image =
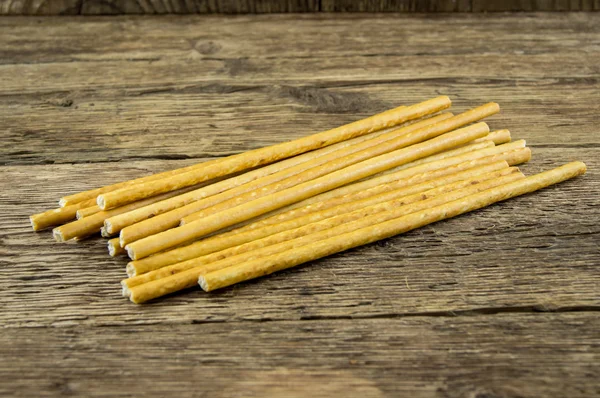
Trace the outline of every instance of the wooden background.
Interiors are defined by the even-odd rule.
[[[276,397],[280,396],[451,397],[479,398],[600,396],[600,176],[600,130],[600,13],[528,13],[524,14],[390,15],[311,15],[116,17],[0,18],[0,294],[0,396],[225,396]],[[104,240],[96,238],[79,243],[56,244],[48,232],[32,233],[27,216],[53,206],[61,195],[287,140],[345,123],[391,107],[416,102],[442,94],[451,95],[455,112],[493,100],[501,103],[502,113],[488,120],[492,128],[510,128],[514,138],[525,138],[533,149],[533,160],[522,168],[528,175],[575,159],[587,162],[590,171],[584,177],[498,205],[280,273],[209,294],[193,289],[139,307],[121,297],[119,282],[124,276],[125,258],[108,258]]]
[[[199,13],[261,13],[312,12],[489,12],[512,11],[587,11],[600,10],[600,0],[396,0],[229,0],[0,0],[0,15],[89,15],[112,14],[165,14],[174,13],[178,14]]]

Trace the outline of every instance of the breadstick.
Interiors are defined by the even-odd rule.
[[[122,246],[177,226],[182,218],[187,222],[204,217],[208,213],[213,213],[223,211],[241,204],[294,186],[350,165],[384,153],[426,140],[471,122],[498,112],[498,104],[490,103],[465,112],[434,124],[426,124],[430,119],[391,132],[373,140],[366,141],[355,146],[331,153],[318,159],[313,168],[312,163],[306,162],[288,169],[257,180],[253,182],[187,205],[123,229],[120,234]],[[374,141],[377,145],[370,145]]]
[[[76,213],[76,217],[78,220],[85,217],[95,214],[101,211],[101,210],[97,205],[97,204],[92,205],[92,206],[79,209]]]
[[[151,221],[137,225],[135,228],[124,231],[122,235],[122,246],[139,239],[160,232],[178,225],[181,218],[187,215],[250,191],[295,175],[305,170],[313,161],[317,165],[325,163],[332,158],[331,154],[352,153],[384,141],[395,136],[394,132],[407,133],[452,117],[454,115],[444,113],[392,131],[377,132],[358,137],[272,164],[243,174],[167,200],[110,218],[105,221],[106,230],[111,233],[116,233],[131,225],[139,223],[153,216]]]
[[[125,254],[126,253],[125,249],[122,248],[119,243],[119,237],[108,240],[108,250],[110,257],[114,257],[121,254]]]
[[[98,205],[103,209],[109,209],[144,198],[195,184],[217,177],[270,163],[362,135],[395,125],[446,109],[450,106],[451,102],[447,96],[441,96],[427,101],[400,109],[395,109],[352,123],[324,132],[279,144],[246,152],[221,159],[219,163],[145,184],[140,184],[99,195],[97,199]]]
[[[95,200],[91,199],[86,201],[56,209],[52,209],[42,213],[31,215],[30,220],[33,230],[36,231],[44,229],[48,227],[65,223],[76,218],[76,213],[79,209],[95,205]]]
[[[529,148],[517,148],[519,149],[497,154],[490,154],[488,150],[482,154],[490,156],[479,157],[482,151],[476,151],[472,153],[472,160],[465,156],[447,159],[422,165],[401,171],[392,176],[379,177],[379,184],[369,185],[358,183],[356,189],[350,190],[342,188],[337,189],[340,193],[322,201],[311,203],[301,207],[291,209],[251,223],[228,232],[219,234],[184,247],[174,249],[148,257],[130,262],[127,267],[129,276],[133,276],[135,272],[142,273],[213,252],[222,250],[235,245],[245,243],[242,238],[236,237],[236,235],[249,230],[279,223],[321,210],[355,200],[361,199],[393,189],[397,189],[417,184],[477,167],[500,161],[506,161],[510,165],[515,165],[523,163],[529,160],[531,155]],[[520,143],[513,143],[508,150]]]
[[[404,148],[357,163],[321,177],[297,185],[272,194],[208,216],[200,221],[193,222],[128,244],[126,248],[129,256],[135,260],[179,245],[201,237],[224,228],[269,212],[276,209],[352,182],[405,163],[449,149],[486,135],[489,131],[489,127],[484,123],[478,123],[468,127],[450,132],[424,142]]]
[[[332,217],[333,227],[328,227],[329,219],[302,227],[303,233],[294,238],[270,245],[260,246],[260,242],[253,243],[259,245],[255,250],[232,256],[212,262],[205,263],[203,258],[196,259],[166,267],[171,269],[198,263],[195,267],[155,280],[134,286],[135,282],[126,280],[122,282],[124,294],[129,294],[132,301],[138,303],[194,285],[200,275],[208,274],[221,269],[234,268],[241,264],[282,252],[343,234],[347,232],[366,227],[408,214],[461,198],[474,193],[520,178],[525,178],[516,168],[511,174],[484,181],[472,180],[476,183],[463,188],[446,192],[441,187],[434,190],[415,195],[409,200],[410,204],[405,204],[406,198],[401,198],[385,202],[336,217]],[[135,279],[148,279],[147,273]],[[153,273],[164,273],[169,270],[161,269]],[[269,241],[272,237],[263,239]]]
[[[53,235],[56,241],[61,242],[76,238],[83,238],[96,233],[100,232],[106,218],[142,207],[170,197],[174,196],[191,189],[190,187],[181,190],[170,192],[136,202],[114,209],[106,211],[101,211],[73,222],[54,228]]]
[[[364,198],[339,204],[280,223],[268,225],[236,234],[221,234],[203,241],[206,253],[202,257],[205,261],[211,258],[210,262],[256,249],[264,246],[295,238],[304,234],[302,227],[324,220],[328,222],[321,224],[321,229],[330,228],[343,222],[349,222],[351,217],[342,216],[359,209],[401,198],[403,204],[408,204],[418,200],[422,200],[424,195],[429,197],[465,187],[471,184],[487,180],[514,172],[504,160],[490,164],[478,167],[418,184],[395,189],[393,184],[388,184],[389,190],[383,190],[381,185],[382,193],[374,194]],[[135,261],[127,265],[127,275],[132,276],[144,274],[157,268],[140,267]],[[163,268],[170,270],[174,269],[169,266]],[[201,257],[197,255],[189,258]]]
[[[376,174],[367,179],[317,195],[286,207],[283,211],[286,211],[311,204],[316,202],[328,200],[330,198],[361,190],[392,181],[398,178],[397,172],[404,172],[403,165],[395,167]],[[501,154],[517,149],[525,148],[526,144],[525,140],[520,140],[493,147],[487,148],[441,160],[437,161],[424,163],[414,167],[422,167],[426,170],[431,170],[438,167],[446,167],[479,158]],[[523,162],[529,161],[530,156],[530,151],[527,147],[516,159],[526,158]],[[505,154],[495,160],[504,159],[508,161],[510,165],[515,165],[505,158]],[[432,158],[431,156],[423,158],[424,159]]]
[[[91,190],[82,192],[76,194],[63,197],[59,202],[60,206],[64,206],[77,203],[87,199],[94,199],[94,204],[98,195],[119,189],[166,178],[179,174],[193,171],[199,168],[203,168],[220,163],[224,159],[217,159],[213,160],[177,169],[151,175],[132,180],[130,180]],[[381,116],[390,120],[390,127],[401,123],[395,123],[392,121],[395,113],[405,108],[405,106],[400,106],[393,109],[374,116],[374,117]]]
[[[511,136],[510,131],[506,129],[501,129],[503,130],[499,130],[491,132],[485,137],[479,138],[481,139],[474,140],[474,143],[485,141],[493,141],[495,145],[500,145],[511,141]]]
[[[212,213],[234,207],[250,200],[254,200],[313,179],[365,160],[430,139],[443,133],[498,112],[499,108],[496,103],[489,103],[435,124],[408,133],[350,155],[339,156],[336,160],[332,153],[332,159],[322,166],[317,168],[312,168],[269,187],[264,187],[259,191],[254,191],[219,204],[187,216],[182,219],[182,224],[188,223],[199,220]]]
[[[393,219],[316,242],[312,243],[270,256],[260,258],[200,276],[199,283],[203,290],[210,291],[288,268],[352,248],[363,245],[409,231],[428,224],[454,217],[467,212],[473,211],[503,200],[535,191],[580,175],[585,174],[586,166],[581,162],[573,162],[558,168],[515,181],[441,205]]]

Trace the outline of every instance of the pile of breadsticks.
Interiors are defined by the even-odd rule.
[[[512,141],[508,130],[491,131],[481,120],[500,111],[497,103],[489,103],[456,115],[445,111],[452,104],[448,97],[442,96],[418,104],[403,106],[330,130],[288,142],[63,197],[59,208],[31,216],[34,231],[61,224],[52,231],[55,239],[61,242],[80,239],[99,233],[108,238],[109,254],[113,256],[126,253],[131,259],[126,268],[129,278],[122,281],[123,293],[137,304],[199,284],[205,292],[221,288],[395,235],[557,183],[585,173],[586,167],[582,162],[574,162],[527,178],[514,166],[528,161],[532,153],[523,140]]]

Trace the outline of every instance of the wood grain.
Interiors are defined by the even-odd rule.
[[[137,396],[145,392],[148,396],[295,396],[327,396],[357,392],[365,396],[487,397],[586,397],[599,395],[598,342],[600,213],[599,138],[600,14],[595,13],[417,15],[413,16],[353,14],[78,18],[0,18],[0,182],[0,396]],[[514,139],[525,138],[533,150],[533,161],[522,168],[527,175],[577,159],[588,163],[589,174],[567,183],[422,229],[211,294],[192,289],[139,307],[121,297],[119,282],[125,275],[125,258],[107,256],[105,241],[99,238],[61,245],[54,243],[49,232],[33,233],[26,216],[54,206],[60,196],[306,135],[398,105],[420,101],[441,94],[451,94],[456,112],[491,100],[501,103],[502,113],[488,120],[492,129],[509,128]]]
[[[426,1],[410,0],[288,0],[283,1],[271,0],[150,0],[143,1],[135,0],[36,0],[30,1],[0,0],[0,15],[107,15],[130,14],[215,14],[280,13],[349,12],[414,12],[425,13],[448,12],[494,12],[517,11],[592,11],[600,9],[600,2],[596,0],[470,0],[430,0]]]
[[[491,119],[497,128],[511,128],[518,134],[526,123],[528,138],[541,145],[598,145],[598,135],[594,134],[596,116],[599,112],[600,14],[524,16],[525,24],[503,15],[438,19],[392,17],[359,19],[354,16],[331,20],[331,33],[353,24],[351,35],[327,35],[320,41],[310,39],[322,31],[323,17],[315,16],[296,19],[288,16],[238,17],[227,19],[203,18],[204,32],[194,28],[198,17],[137,19],[130,24],[124,19],[87,19],[80,23],[66,18],[62,24],[13,19],[0,21],[13,35],[0,35],[0,81],[0,108],[7,144],[0,149],[0,164],[24,164],[105,161],[152,158],[177,159],[222,156],[287,140],[339,125],[402,104],[408,104],[443,93],[451,93],[458,110],[493,100],[502,104],[502,114]],[[466,57],[464,45],[472,36],[481,38],[468,49],[476,55]],[[243,41],[229,39],[238,29],[249,29]],[[451,40],[436,40],[449,32],[455,35]],[[281,46],[279,40],[296,42],[295,46]],[[70,131],[73,136],[65,142],[61,132]],[[551,32],[541,37],[535,33],[542,28]],[[397,37],[405,37],[402,48],[398,50]],[[281,23],[289,28],[277,34]],[[82,30],[76,39],[72,34],[74,29]],[[376,22],[382,29],[370,29]],[[160,36],[152,33],[160,26]]]
[[[219,397],[303,397],[360,396],[369,397],[400,396],[454,398],[463,397],[556,397],[587,398],[600,394],[597,375],[600,370],[600,322],[595,314],[581,312],[557,314],[526,313],[443,317],[412,317],[389,319],[288,321],[284,322],[246,322],[242,325],[223,323],[199,323],[146,327],[133,324],[120,327],[91,328],[83,327],[36,329],[5,329],[0,336],[0,349],[3,353],[0,369],[0,393],[4,396],[37,396],[40,391],[49,396],[132,396],[134,391],[144,391],[144,396],[170,396],[175,390],[180,397],[214,396]],[[24,375],[19,370],[34,362],[36,366]]]

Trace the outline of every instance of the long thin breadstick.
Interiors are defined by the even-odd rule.
[[[538,190],[583,174],[587,171],[585,164],[581,162],[573,162],[558,168],[534,175],[521,180],[515,181],[441,205],[337,236],[302,246],[270,256],[256,259],[251,261],[200,276],[199,283],[203,290],[210,291],[268,274],[355,247],[363,245],[409,231],[422,226],[482,208],[497,202]]]
[[[78,220],[53,229],[53,236],[58,242],[62,242],[77,238],[83,238],[96,233],[100,232],[106,218],[142,207],[161,200],[174,196],[191,189],[190,186],[181,190],[166,193],[158,196],[149,198],[114,209],[106,211],[101,211]]]
[[[127,272],[129,276],[139,275],[168,265],[226,249],[230,247],[236,246],[301,225],[317,221],[321,219],[333,216],[337,212],[346,212],[341,206],[375,198],[392,191],[399,195],[408,195],[424,191],[439,185],[448,184],[466,179],[478,174],[494,171],[508,166],[507,162],[502,160],[465,169],[468,163],[429,172],[417,174],[411,177],[401,178],[394,181],[350,194],[337,197],[292,211],[282,215],[258,221],[243,227],[202,240],[186,246],[135,261],[130,262],[127,266]]]
[[[319,202],[315,202],[274,215],[235,229],[194,243],[190,245],[174,249],[148,257],[130,262],[127,267],[130,277],[136,272],[141,273],[224,249],[244,242],[237,239],[244,239],[234,236],[246,231],[279,223],[351,201],[361,199],[384,192],[390,189],[406,187],[444,176],[451,175],[466,170],[500,161],[505,161],[510,165],[516,165],[529,161],[531,154],[529,148],[519,148],[502,153],[492,154],[478,159],[479,151],[472,152],[473,160],[465,160],[465,155],[458,158],[461,163],[456,164],[457,160],[453,159],[448,159],[419,166],[401,171],[390,177],[379,178],[381,184],[361,187],[351,191],[345,190],[338,195]],[[342,191],[344,187],[337,189]]]
[[[191,223],[133,242],[126,247],[129,257],[135,260],[201,237],[224,228],[269,212],[276,209],[338,187],[393,167],[461,145],[483,136],[489,132],[489,127],[484,123],[479,123],[474,125],[445,134],[422,143],[401,149],[360,162],[315,179],[275,193],[208,216],[202,220]]]
[[[506,129],[501,129],[503,130],[499,130],[491,132],[486,136],[476,140],[473,142],[493,141],[495,145],[500,145],[511,141],[511,136],[510,131]]]
[[[351,220],[347,223],[342,222],[332,228],[327,228],[327,220],[302,227],[304,234],[296,238],[223,259],[198,266],[166,277],[129,288],[126,282],[122,283],[124,290],[124,294],[129,294],[132,301],[138,303],[194,285],[198,277],[221,269],[225,269],[249,262],[253,264],[254,260],[292,249],[297,246],[302,246],[361,228],[367,227],[375,224],[428,208],[437,204],[444,203],[481,191],[518,178],[524,178],[521,173],[516,170],[518,172],[481,182],[479,181],[464,188],[450,191],[440,195],[429,198],[430,191],[415,195],[411,204],[404,204],[405,198],[393,200],[361,209],[339,217]],[[191,264],[195,260],[190,260]]]
[[[443,133],[498,112],[498,104],[491,103],[473,109],[434,124],[427,124],[428,120],[405,127],[349,148],[345,148],[322,157],[314,167],[308,162],[254,181],[250,183],[173,210],[154,218],[123,229],[120,234],[122,246],[177,226],[183,217],[203,218],[205,214],[223,211],[249,201],[283,190],[342,168],[390,151],[429,139]],[[282,175],[288,176],[284,179],[280,179]],[[255,186],[261,189],[249,189]],[[370,145],[373,140],[377,145]]]
[[[421,103],[389,111],[327,131],[295,140],[227,157],[214,164],[164,179],[154,181],[150,183],[140,184],[99,195],[97,199],[98,205],[103,209],[109,209],[154,195],[192,185],[217,177],[270,163],[362,135],[395,125],[446,109],[450,106],[451,102],[447,96],[441,96]]]
[[[125,230],[122,235],[122,246],[139,239],[160,232],[178,225],[181,218],[192,213],[248,192],[282,180],[300,173],[313,165],[320,165],[338,157],[362,150],[395,137],[441,121],[450,118],[453,114],[441,114],[392,131],[377,132],[345,141],[272,164],[188,193],[105,220],[106,230],[111,233],[116,233],[133,224],[140,223],[133,228]],[[151,221],[141,223],[151,217]]]
[[[119,237],[111,239],[108,242],[108,250],[110,257],[114,257],[121,254],[125,254],[126,253],[125,249],[121,247],[119,241]]]
[[[404,163],[392,168],[373,175],[369,178],[311,197],[291,205],[283,210],[286,211],[313,203],[327,200],[334,197],[370,188],[374,186],[392,181],[399,177],[397,173],[404,173]],[[446,167],[479,158],[501,154],[517,149],[526,149],[516,158],[522,158],[525,154],[527,162],[531,156],[529,148],[525,148],[526,144],[525,140],[519,140],[510,143],[466,153],[449,158],[431,162],[427,162],[407,169],[405,170],[411,170],[417,167],[423,167],[423,169],[430,170],[438,167]],[[430,159],[437,154],[433,155],[422,159]],[[414,162],[408,162],[409,166]]]
[[[46,211],[42,213],[31,215],[30,220],[33,230],[38,231],[53,226],[63,224],[76,218],[76,213],[79,209],[95,205],[95,199],[89,200],[72,205]]]
[[[429,198],[518,171],[516,168],[509,168],[507,162],[496,162],[496,163],[411,186],[386,192],[363,199],[350,202],[281,223],[267,226],[230,237],[231,243],[229,248],[172,265],[167,266],[157,271],[151,270],[139,270],[135,273],[130,272],[128,264],[128,275],[134,274],[139,276],[127,279],[125,285],[130,287],[167,276],[199,265],[212,262],[286,241],[311,233],[334,227],[383,210],[390,206],[406,205]],[[369,208],[365,213],[357,210]],[[243,261],[236,257],[237,261]]]
[[[279,182],[275,185],[264,187],[259,191],[253,191],[235,198],[187,216],[183,219],[184,223],[192,222],[203,218],[208,214],[234,207],[247,201],[256,199],[322,176],[348,166],[389,152],[422,142],[469,123],[483,118],[498,112],[499,108],[496,103],[489,103],[460,114],[435,124],[410,132],[353,154],[336,157],[331,154],[332,159],[322,166],[309,169],[295,176]]]

